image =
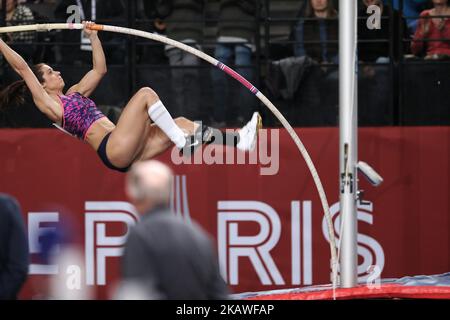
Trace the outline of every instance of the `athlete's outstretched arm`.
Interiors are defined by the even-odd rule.
[[[50,119],[55,122],[59,122],[62,116],[61,108],[57,102],[52,99],[44,89],[24,59],[4,42],[4,41],[0,39],[0,51],[11,66],[22,78],[31,92],[35,103],[39,110],[45,114]]]
[[[89,26],[94,23],[90,22],[84,22],[85,27],[84,31],[88,36],[91,42],[92,49],[93,67],[80,81],[79,83],[73,86],[68,90],[67,94],[78,92],[85,96],[89,96],[95,89],[103,78],[107,71],[106,61],[104,52],[101,43],[100,39],[98,37],[97,31],[89,29]]]

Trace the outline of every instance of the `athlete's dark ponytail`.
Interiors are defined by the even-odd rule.
[[[28,89],[24,80],[19,80],[14,82],[5,88],[0,92],[0,111],[4,110],[10,106],[17,106],[25,104],[25,96]],[[43,74],[41,68],[43,64],[38,64],[31,67],[31,69],[37,78],[40,83],[44,83]]]
[[[0,110],[5,110],[8,106],[15,105],[13,106],[21,105],[25,102],[25,98],[24,98],[27,88],[24,80],[18,80],[11,84],[5,88],[0,92]]]

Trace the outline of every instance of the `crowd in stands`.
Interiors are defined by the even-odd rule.
[[[70,15],[68,8],[73,5],[78,7],[81,18],[107,24],[132,27],[162,34],[204,51],[233,68],[281,105],[281,109],[297,125],[333,125],[337,124],[339,12],[338,0],[292,0],[295,4],[295,19],[288,20],[290,31],[286,36],[287,49],[282,57],[271,57],[270,26],[266,28],[271,12],[267,6],[272,1],[244,0],[152,0],[0,0],[7,6],[0,16],[4,26],[67,20]],[[137,84],[155,87],[168,101],[173,117],[182,115],[221,126],[237,126],[259,107],[258,100],[222,72],[208,67],[197,57],[174,47],[105,33],[100,36],[104,46],[110,73],[98,90],[96,99],[106,106],[113,106],[112,118],[117,115]],[[360,119],[363,125],[382,125],[391,124],[396,95],[402,94],[401,66],[404,61],[444,61],[450,59],[450,6],[447,0],[358,0],[358,25],[359,97],[363,103]],[[54,31],[46,33],[23,32],[3,35],[4,39],[31,64],[44,61],[57,67],[66,76],[76,78],[91,62],[91,50],[80,32]],[[22,107],[19,111],[12,106],[9,110],[0,110],[0,127],[24,126],[45,127],[52,125],[42,119],[32,106]],[[369,29],[365,23],[371,14],[367,9],[371,5],[380,6],[382,19],[379,29]],[[0,57],[0,86],[6,86],[17,78]],[[15,119],[24,111],[32,115],[26,122]],[[450,85],[448,77],[439,75],[439,85]],[[213,25],[214,35],[208,37],[205,31]]]

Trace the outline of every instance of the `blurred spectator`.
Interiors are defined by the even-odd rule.
[[[400,60],[400,54],[407,52],[407,47],[406,42],[400,41],[390,41],[390,39],[406,39],[408,36],[408,30],[404,19],[397,10],[379,0],[362,0],[358,13],[358,59],[363,64],[358,72],[361,82],[359,93],[364,104],[361,104],[359,115],[360,124],[365,125],[382,125],[390,124],[392,89],[392,84],[389,72],[390,68],[388,63]],[[375,5],[381,8],[381,22],[380,29],[369,29],[367,26],[367,20],[372,13],[367,13],[367,8],[371,5]],[[398,27],[401,22],[403,32],[400,36],[400,28]],[[390,33],[394,29],[394,34]],[[389,44],[393,45],[392,49]]]
[[[143,162],[133,165],[127,176],[126,185],[126,191],[127,195],[142,217],[140,222],[130,230],[124,252],[122,264],[123,268],[123,285],[116,299],[176,299],[181,300],[204,299],[225,299],[228,293],[227,287],[219,272],[217,257],[211,240],[205,231],[195,223],[187,224],[180,217],[175,215],[168,207],[171,189],[172,170],[161,162],[152,160]]]
[[[58,272],[54,274],[50,274],[31,277],[28,289],[32,293],[31,300],[89,300],[93,298],[92,294],[93,286],[87,285],[84,279],[86,274],[84,257],[83,252],[80,247],[75,243],[82,241],[76,231],[81,227],[72,217],[77,216],[63,205],[51,203],[44,206],[43,209],[49,212],[59,212],[60,220],[49,223],[44,228],[39,231],[39,236],[33,239],[35,242],[29,246],[39,247],[39,250],[30,255],[33,263],[51,268],[57,268]]]
[[[27,277],[28,272],[29,260],[28,240],[26,234],[25,227],[21,212],[20,207],[16,199],[8,195],[0,194],[0,285],[0,300],[10,300],[17,299],[17,296]]]
[[[140,0],[138,3],[138,12],[139,18],[149,20],[144,23],[142,30],[159,34],[165,35],[167,26],[162,19],[165,13],[160,13],[158,10],[158,4],[162,4],[163,0]],[[158,42],[149,40],[143,40],[146,41],[146,45],[138,46],[138,62],[144,64],[168,64],[168,61],[164,51],[164,45]]]
[[[416,30],[418,22],[418,18],[420,13],[426,6],[430,0],[384,0],[384,3],[387,4],[392,3],[394,9],[398,10],[402,9],[403,16],[406,17],[407,24],[410,34],[414,34]],[[403,2],[402,4],[399,2]]]
[[[295,27],[294,32],[295,45],[294,46],[294,52],[295,56],[308,56],[320,63],[338,63],[338,27],[337,12],[331,0],[308,0],[305,11],[299,22]]]
[[[33,62],[37,63],[38,62],[45,61],[52,64],[56,63],[56,56],[58,53],[59,48],[55,44],[56,40],[56,36],[59,32],[59,30],[52,30],[47,32],[35,32],[36,39],[34,40],[37,42],[35,51],[33,55]],[[56,0],[35,1],[31,0],[26,2],[27,6],[32,10],[34,17],[36,23],[47,23],[55,21],[54,13],[56,6]]]
[[[28,62],[32,61],[33,56],[35,49],[33,42],[35,39],[35,32],[17,32],[15,33],[10,33],[3,35],[6,42]],[[26,25],[35,23],[33,12],[26,5],[18,4],[18,0],[6,0],[6,26]],[[15,72],[8,66],[4,66],[2,78],[3,84],[9,83],[13,81],[15,77]],[[3,9],[2,6],[4,1],[0,1],[0,13]],[[2,65],[5,61],[0,61]]]
[[[73,5],[78,6],[81,20],[92,21],[102,23],[107,23],[119,26],[125,26],[125,16],[126,8],[122,0],[61,0],[55,10],[55,18],[61,21],[66,21],[73,12],[67,13],[67,8]],[[64,30],[59,33],[60,38],[59,41],[65,43],[60,47],[62,63],[72,65],[76,64],[81,65],[90,64],[92,55],[89,49],[89,45],[85,45],[82,39],[82,32],[75,32],[72,30]],[[110,33],[102,33],[101,38],[103,43],[108,64],[125,64],[125,48],[126,40],[122,37],[115,36]]]
[[[18,4],[17,0],[6,0],[6,25],[9,26],[26,25],[33,24],[35,21],[33,13],[31,9],[27,6],[23,4]],[[18,32],[14,33],[9,33],[6,35],[8,39],[7,43],[14,45],[17,52],[17,46],[23,44],[31,44],[35,39],[35,32]],[[20,53],[26,60],[30,61],[34,49],[30,46],[20,46],[21,51]],[[1,9],[2,4],[0,4]]]
[[[86,271],[83,267],[85,263],[84,251],[76,245],[70,243],[68,244],[63,244],[59,247],[59,251],[52,261],[52,264],[57,265],[59,270],[61,270],[58,274],[51,276],[48,283],[49,295],[46,299],[63,300],[89,300],[93,299],[93,293],[94,287],[86,284],[84,278]]]
[[[295,77],[301,77],[296,80],[295,104],[292,116],[297,121],[306,121],[312,123],[329,124],[335,122],[335,113],[331,108],[335,107],[337,99],[338,73],[336,64],[338,63],[338,28],[337,11],[332,0],[307,0],[300,8],[297,22],[293,27],[290,38],[295,40],[293,53],[298,59],[292,61],[294,65],[286,69],[290,72],[295,72]],[[288,82],[294,79],[293,75],[285,77]],[[301,72],[296,72],[297,68],[300,68]],[[320,93],[324,91],[328,93],[325,95]]]
[[[450,59],[450,7],[447,0],[433,0],[433,9],[423,11],[420,15],[420,20],[412,43],[411,44],[411,49],[412,53],[419,56],[425,54],[425,59],[434,59],[432,60],[446,59]],[[427,41],[429,42],[418,41],[422,39],[432,39],[438,41]]]
[[[166,56],[163,43],[147,39],[140,38],[136,38],[137,43],[136,48],[137,62],[139,65],[136,71],[137,82],[136,87],[147,86],[152,87],[162,99],[169,101],[171,106],[173,91],[170,85],[170,69],[168,57]],[[138,29],[163,35],[166,35],[166,25],[163,20],[165,12],[160,13],[158,4],[162,3],[165,0],[139,0],[137,3],[137,16],[141,21],[135,26]]]
[[[259,2],[255,0],[221,0],[218,19],[217,42],[215,49],[215,58],[227,65],[236,66],[236,71],[249,81],[253,83],[252,60],[252,53],[255,49],[255,33],[258,28],[255,17],[257,13],[257,6]],[[215,68],[212,71],[212,76],[214,92],[214,102],[213,117],[219,127],[229,123],[233,119],[238,119],[237,123],[230,123],[238,126],[243,123],[244,119],[249,118],[257,105],[254,96],[243,87],[237,94],[230,94],[230,82],[233,80],[222,71]]]
[[[201,96],[200,75],[198,68],[200,65],[200,60],[197,56],[169,45],[168,45],[164,47],[171,67],[173,99],[170,110],[171,114],[175,117],[184,115],[194,120],[200,120],[206,117],[204,109],[200,107]],[[194,47],[199,48],[199,44],[203,39],[203,27],[204,21],[203,16],[204,4],[204,0],[175,0],[171,1],[162,1],[157,3],[157,9],[167,26],[166,33],[168,37]]]
[[[50,212],[60,212],[63,220],[61,220],[44,230],[39,237],[39,244],[40,250],[36,257],[36,262],[43,265],[49,265],[58,266],[59,273],[42,279],[43,281],[35,282],[37,294],[32,299],[73,300],[87,300],[92,299],[92,286],[88,286],[83,280],[86,271],[84,267],[84,257],[81,249],[75,242],[74,236],[77,224],[70,217],[76,216],[62,205],[52,205],[47,207]]]
[[[360,61],[367,62],[385,63],[389,61],[390,57],[390,52],[389,41],[391,38],[395,39],[399,39],[398,31],[399,33],[400,31],[398,27],[401,19],[403,34],[400,36],[407,39],[408,33],[405,20],[398,11],[394,9],[380,0],[362,0],[358,15],[358,40],[360,41],[358,44],[358,57]],[[367,8],[371,5],[376,5],[380,7],[381,11],[381,29],[369,29],[367,26],[367,19],[371,14],[367,13]],[[400,49],[401,42],[400,42],[392,48],[394,61],[400,58]],[[407,50],[407,46],[403,44],[403,54]],[[391,34],[391,30],[394,30],[394,34]],[[389,18],[393,16],[393,20]]]

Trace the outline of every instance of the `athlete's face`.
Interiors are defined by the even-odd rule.
[[[44,89],[53,90],[61,90],[63,89],[65,84],[60,72],[58,71],[52,70],[54,69],[49,66],[45,64],[41,66],[40,71],[42,73],[42,77],[44,81],[43,84]]]

